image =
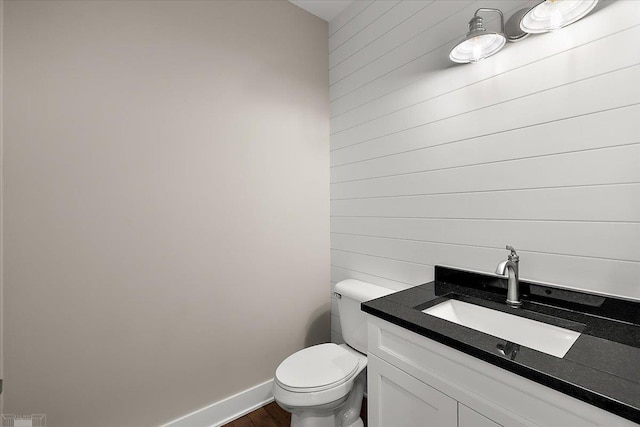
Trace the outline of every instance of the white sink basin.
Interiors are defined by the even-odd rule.
[[[552,325],[528,319],[453,299],[451,299],[422,311],[423,312],[497,337],[518,344],[561,358],[565,355],[580,335],[580,333]]]

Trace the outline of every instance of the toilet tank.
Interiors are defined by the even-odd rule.
[[[337,283],[335,287],[336,295],[338,299],[338,309],[341,327],[341,333],[346,343],[351,347],[364,354],[367,352],[367,330],[366,315],[361,309],[361,303],[387,295],[396,291],[376,285],[352,279],[348,279]]]

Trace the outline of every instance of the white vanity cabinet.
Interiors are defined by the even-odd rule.
[[[369,315],[368,336],[368,418],[370,427],[498,427],[570,427],[639,427],[635,423],[510,372],[393,324]]]
[[[405,427],[424,426],[457,427],[457,401],[397,368],[374,356],[370,355],[368,361],[368,377],[369,426],[382,426]],[[371,405],[375,406],[376,410],[374,412]]]

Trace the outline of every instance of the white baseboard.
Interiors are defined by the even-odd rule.
[[[243,391],[237,394],[207,406],[163,425],[162,427],[218,427],[228,423],[273,401],[272,387],[273,379]]]

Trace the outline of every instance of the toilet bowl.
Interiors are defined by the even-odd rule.
[[[275,400],[281,407],[292,414],[291,427],[364,427],[360,415],[366,382],[366,316],[360,310],[360,303],[394,292],[388,289],[367,283],[349,279],[338,283],[335,288],[343,335],[347,344],[330,343],[317,345],[299,351],[286,358],[278,367],[275,374],[273,393]]]

